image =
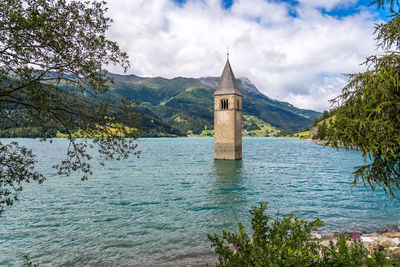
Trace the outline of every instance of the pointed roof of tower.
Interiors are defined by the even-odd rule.
[[[229,62],[228,58],[218,84],[218,86],[214,94],[215,95],[219,95],[232,94],[243,95],[240,91],[236,80]]]

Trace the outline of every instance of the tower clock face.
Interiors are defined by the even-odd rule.
[[[229,115],[228,111],[219,111],[217,116],[217,122],[220,123],[228,123],[229,121]]]

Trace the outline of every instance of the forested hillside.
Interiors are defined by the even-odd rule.
[[[114,79],[114,83],[110,85],[111,89],[107,95],[117,100],[123,98],[140,101],[140,105],[132,111],[141,113],[140,123],[142,132],[141,136],[183,136],[190,133],[199,134],[204,130],[213,130],[213,94],[220,78],[214,77],[196,78],[179,78],[168,79],[159,77],[149,78],[132,75],[122,75],[107,73]],[[243,112],[244,118],[243,129],[249,134],[256,130],[258,136],[275,135],[281,131],[296,131],[309,126],[315,118],[319,117],[321,113],[310,110],[299,109],[288,103],[271,99],[263,94],[246,78],[238,79],[239,88],[243,94]],[[7,121],[3,119],[0,125],[0,137],[39,137],[42,133],[34,122],[22,125],[19,120]],[[5,106],[2,113],[19,113],[19,117],[24,117],[24,113],[11,106]],[[52,129],[47,135],[51,136],[55,134]],[[85,100],[90,102],[90,98]]]
[[[165,122],[169,125],[179,130],[183,133],[190,131],[194,133],[199,133],[205,129],[213,129],[213,94],[218,83],[219,78],[215,77],[208,77],[197,79],[180,77],[172,79],[167,79],[159,77],[155,78],[145,78],[132,75],[121,75],[109,74],[113,76],[114,80],[110,94],[114,97],[126,97],[140,101],[142,108],[146,109],[146,114],[153,116]],[[279,130],[294,131],[308,127],[315,118],[319,117],[321,113],[310,110],[299,109],[288,103],[271,99],[263,94],[246,78],[238,79],[239,88],[243,94],[243,115],[253,116],[263,123]]]

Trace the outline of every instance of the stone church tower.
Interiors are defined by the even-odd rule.
[[[214,159],[231,160],[237,160],[242,159],[242,95],[240,91],[236,80],[233,73],[228,59],[226,63],[217,88],[214,94]]]

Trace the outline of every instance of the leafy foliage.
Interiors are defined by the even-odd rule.
[[[265,211],[269,203],[260,202],[260,206],[252,206],[250,213],[252,215],[251,222],[252,235],[247,233],[243,224],[239,223],[237,232],[232,233],[224,230],[221,238],[216,234],[212,235],[208,234],[208,238],[212,242],[211,246],[215,248],[215,251],[218,255],[219,262],[216,266],[305,266],[350,266],[395,266],[400,263],[400,259],[391,258],[382,252],[377,251],[371,256],[361,242],[346,236],[342,235],[336,243],[331,241],[328,247],[322,245],[317,241],[311,241],[311,231],[316,231],[319,227],[323,226],[323,222],[318,219],[311,221],[304,220],[292,215],[280,219],[276,219],[270,224],[270,216],[265,215]]]
[[[341,235],[337,242],[330,241],[329,246],[321,246],[321,253],[322,257],[320,262],[315,266],[328,266],[337,267],[341,266],[352,267],[366,266],[370,267],[381,266],[398,266],[400,263],[400,259],[394,256],[389,255],[383,251],[375,250],[370,256],[370,253],[364,246],[362,242],[351,237],[352,236]]]
[[[317,134],[313,136],[313,140],[314,139],[324,140],[327,135],[328,127],[326,121],[323,121],[319,126],[318,124],[317,130]]]
[[[23,266],[26,267],[24,266],[29,267],[38,267],[38,265],[33,263],[31,260],[30,256],[29,255],[29,254],[25,255],[24,256],[24,261]]]
[[[322,116],[319,117],[315,119],[314,120],[311,125],[311,127],[315,127],[316,126],[321,122],[327,119],[332,118],[332,115],[333,117],[336,111],[336,110],[334,107],[333,109],[327,110],[324,111],[322,115]]]
[[[79,169],[82,173],[82,179],[86,179],[91,173],[90,161],[93,157],[87,152],[88,148],[97,147],[102,160],[127,158],[136,147],[134,140],[138,137],[138,131],[129,130],[137,127],[137,114],[131,111],[139,103],[122,99],[116,101],[104,96],[112,80],[101,68],[108,64],[118,64],[126,70],[129,66],[127,55],[121,51],[116,43],[107,39],[105,34],[111,23],[111,19],[105,16],[106,9],[104,1],[85,2],[60,0],[5,0],[0,2],[0,117],[2,122],[14,124],[14,128],[24,129],[32,127],[40,131],[41,137],[54,136],[59,129],[69,136],[70,144],[65,159],[55,166],[60,173],[68,174]],[[25,172],[18,166],[25,166],[30,168],[34,165],[33,154],[19,147],[0,144],[5,159],[12,157],[11,153],[18,149],[18,164],[7,166],[5,161],[0,162],[0,168],[3,172],[1,187],[0,204],[13,204],[6,199],[12,189],[16,192],[22,191],[21,182],[42,181],[43,177],[36,176],[34,172]],[[78,130],[85,132],[86,139],[74,139],[72,133]],[[2,188],[17,182],[19,187]]]
[[[44,179],[43,175],[35,171],[34,169],[36,162],[32,151],[24,147],[20,146],[15,142],[6,145],[0,144],[0,214],[3,210],[3,206],[8,205],[12,205],[15,200],[18,200],[19,194],[22,190],[22,183],[26,182],[35,181],[42,183]]]
[[[396,1],[373,1],[374,4],[378,4],[378,8],[383,8],[388,5],[393,17],[389,22],[377,25],[376,29],[378,44],[385,54],[370,56],[365,63],[368,68],[366,72],[349,75],[349,81],[342,94],[332,101],[339,105],[335,113],[335,118],[327,133],[328,144],[336,147],[343,146],[347,148],[357,147],[363,154],[365,165],[358,167],[355,172],[354,184],[361,180],[375,190],[376,184],[395,197],[396,191],[400,189],[400,87],[400,18]]]
[[[295,263],[298,266],[310,266],[315,263],[319,258],[318,244],[314,242],[308,242],[311,237],[311,232],[316,230],[324,224],[318,219],[311,222],[306,221],[293,216],[286,217],[282,220],[277,219],[270,225],[270,217],[264,214],[269,203],[260,203],[260,207],[252,206],[250,213],[252,215],[251,224],[253,235],[251,236],[246,232],[243,224],[239,222],[237,234],[223,231],[221,239],[216,233],[214,236],[208,235],[216,252],[219,256],[219,260],[220,266],[289,266]],[[225,244],[227,243],[233,245],[234,250]]]

